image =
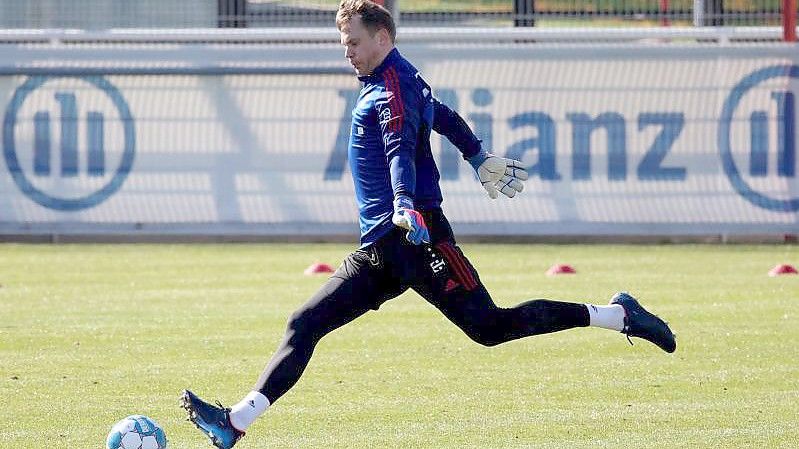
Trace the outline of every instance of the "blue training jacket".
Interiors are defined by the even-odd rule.
[[[363,84],[356,106],[352,112],[352,123],[348,152],[348,158],[353,178],[358,206],[362,247],[371,244],[392,229],[393,204],[395,197],[402,195],[409,197],[418,211],[439,209],[442,199],[439,183],[440,176],[433,158],[429,142],[431,129],[447,137],[461,152],[466,159],[481,151],[480,142],[459,115],[433,98],[430,88],[417,70],[394,48],[372,74],[358,77]]]

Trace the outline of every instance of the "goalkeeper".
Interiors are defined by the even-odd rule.
[[[219,449],[231,448],[244,434],[250,424],[299,380],[321,337],[412,288],[476,342],[489,347],[520,338],[585,326],[598,326],[650,341],[669,353],[676,349],[673,333],[664,322],[641,307],[633,297],[624,293],[616,294],[607,306],[534,299],[511,308],[497,307],[478,277],[478,273],[456,244],[450,225],[441,209],[442,195],[429,140],[431,129],[445,136],[459,148],[492,199],[501,194],[511,198],[522,191],[527,174],[519,162],[488,153],[457,113],[435,100],[428,84],[394,46],[395,26],[391,16],[384,8],[366,0],[346,0],[341,3],[336,20],[345,54],[364,86],[353,112],[348,154],[360,216],[361,246],[344,260],[340,267],[313,297],[290,317],[285,337],[258,380],[256,387],[231,409],[210,405],[186,390],[182,399],[191,419]]]

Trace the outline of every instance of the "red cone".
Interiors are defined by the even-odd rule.
[[[323,263],[313,263],[309,267],[305,269],[304,274],[309,275],[329,273],[333,273],[334,269],[330,265]]]
[[[566,274],[576,274],[576,270],[571,266],[567,264],[555,264],[546,271],[547,276],[552,276]]]
[[[772,277],[778,276],[780,275],[797,274],[797,269],[791,265],[787,264],[778,264],[768,272],[768,275]]]

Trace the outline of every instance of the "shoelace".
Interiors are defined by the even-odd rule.
[[[625,335],[628,341],[631,346],[635,346],[634,345],[630,337],[630,332],[629,334],[630,328],[625,322],[625,324],[621,332]],[[626,317],[625,320],[626,322]]]
[[[631,346],[635,346],[634,345],[631,339],[629,334],[625,334],[628,341]]]
[[[217,407],[223,411],[223,416],[229,416],[229,413],[230,409],[225,407],[219,400],[216,400],[215,403]],[[219,425],[223,427],[227,426],[227,424],[224,420],[224,419],[219,421]]]

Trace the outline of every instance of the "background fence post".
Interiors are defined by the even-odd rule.
[[[797,40],[796,28],[797,6],[797,0],[783,0],[782,10],[783,16],[783,29],[784,41],[789,42],[796,42]]]
[[[535,0],[514,0],[514,27],[530,27],[535,26],[535,19],[532,17],[535,12]]]
[[[242,28],[246,27],[247,20],[246,19],[246,0],[218,0],[218,28]]]
[[[704,0],[704,15],[704,26],[720,26],[724,25],[724,0]]]

